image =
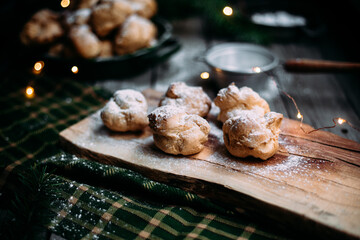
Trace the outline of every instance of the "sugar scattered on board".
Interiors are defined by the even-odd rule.
[[[113,135],[109,139],[109,131],[103,129],[100,117],[98,113],[94,115],[91,128],[96,129],[91,133],[78,139],[77,144],[87,148],[94,148],[93,144],[100,141],[109,146],[109,149],[119,144],[129,144],[129,151],[135,151],[136,163],[144,165],[149,164],[165,171],[173,169],[180,169],[178,174],[185,174],[191,172],[195,169],[201,168],[205,169],[214,168],[225,168],[230,171],[242,172],[249,175],[262,176],[265,181],[280,181],[291,182],[292,185],[299,186],[311,184],[314,180],[321,181],[321,176],[317,176],[318,170],[325,161],[321,160],[316,160],[300,156],[294,155],[299,149],[294,145],[292,145],[285,141],[284,136],[280,136],[279,143],[284,144],[283,149],[289,153],[289,156],[284,156],[278,160],[271,159],[264,161],[249,158],[241,159],[231,156],[227,151],[224,145],[221,124],[215,119],[219,110],[214,104],[213,107],[207,118],[211,127],[208,144],[203,152],[191,158],[180,156],[171,156],[171,162],[169,159],[169,155],[157,150],[153,143],[152,135],[147,135],[141,138],[134,138],[130,145],[127,139],[121,139],[121,135]],[[321,174],[327,174],[326,168]],[[306,153],[306,148],[301,150]],[[205,155],[207,159],[202,159]]]

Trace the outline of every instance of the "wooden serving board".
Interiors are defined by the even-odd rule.
[[[305,134],[300,130],[298,121],[284,119],[281,128],[281,133],[279,139],[280,149],[271,159],[264,161],[253,158],[242,159],[231,156],[227,151],[223,143],[221,125],[216,120],[217,109],[213,108],[207,119],[211,126],[211,130],[206,148],[198,154],[189,156],[175,156],[164,153],[155,147],[150,128],[138,133],[115,133],[108,130],[103,125],[98,112],[61,132],[60,137],[62,146],[67,150],[81,157],[107,164],[128,168],[136,171],[153,180],[166,183],[214,200],[220,201],[235,207],[239,211],[263,218],[288,228],[320,238],[333,239],[355,239],[360,238],[360,144],[340,137],[325,131],[317,131],[311,134]],[[149,112],[157,105],[161,94],[152,90],[148,90],[143,93],[147,97],[150,107]],[[311,126],[303,125],[304,129],[311,130]]]

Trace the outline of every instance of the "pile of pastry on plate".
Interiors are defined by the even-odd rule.
[[[62,12],[55,12],[48,9],[43,9],[35,13],[31,18],[24,26],[20,34],[20,38],[23,44],[29,46],[38,45],[49,46],[49,55],[72,58],[73,57],[79,57],[88,59],[100,57],[104,58],[131,53],[143,48],[149,47],[156,42],[157,28],[149,19],[154,16],[157,10],[157,4],[155,0],[72,0],[70,6]]]
[[[110,100],[101,111],[101,118],[105,126],[111,130],[121,132],[141,130],[148,126],[151,128],[155,145],[165,153],[177,155],[189,155],[198,153],[203,150],[210,132],[210,126],[205,118],[208,114],[211,108],[212,101],[201,87],[188,86],[182,82],[175,82],[170,85],[166,93],[161,99],[157,108],[148,115],[147,111],[148,107],[146,99],[140,92],[128,89],[116,91]],[[226,148],[233,156],[244,157],[251,156],[265,160],[273,156],[279,147],[278,140],[281,122],[283,118],[282,114],[270,111],[268,103],[249,87],[238,88],[234,83],[225,88],[221,89],[214,100],[214,104],[221,109],[217,119],[223,123],[223,137]]]

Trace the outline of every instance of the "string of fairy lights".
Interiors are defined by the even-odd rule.
[[[300,120],[300,129],[306,134],[310,134],[317,131],[325,129],[334,128],[339,125],[346,123],[352,128],[360,132],[360,129],[355,126],[347,120],[340,117],[336,117],[332,119],[334,125],[322,127],[310,130],[311,131],[306,131],[303,127],[304,116],[302,115],[300,110],[294,98],[285,91],[281,89],[278,85],[275,80],[273,80],[278,90],[280,91],[291,100],[297,111],[296,118]],[[41,73],[45,66],[44,61],[37,61],[34,65],[32,71],[35,76]],[[25,96],[30,99],[35,97],[35,89],[31,86],[27,86],[25,92]],[[223,6],[222,13],[226,16],[232,16],[234,11],[230,6]],[[70,6],[70,0],[61,0],[60,4],[62,8],[66,8]],[[203,72],[200,74],[200,78],[205,80],[210,78],[210,72]],[[70,71],[74,74],[78,74],[79,70],[78,66],[71,66]],[[254,73],[261,73],[262,71],[260,67],[253,67],[252,69]]]
[[[45,66],[45,65],[44,61],[40,61],[42,60],[35,62],[34,67],[33,65],[32,73],[35,75],[39,75],[43,70]],[[25,92],[25,96],[30,99],[35,97],[35,89],[31,86],[30,85],[26,87]],[[225,6],[222,10],[223,14],[226,16],[231,16],[233,13],[233,9],[229,6]],[[66,8],[70,6],[70,0],[61,0],[60,3],[60,4],[62,8]],[[70,71],[74,74],[78,74],[79,70],[78,66],[72,66],[70,69]],[[206,79],[208,79],[210,77],[209,73],[205,72],[201,74],[201,78]]]
[[[60,4],[61,6],[61,7],[65,8],[69,7],[70,3],[70,0],[61,0]]]
[[[357,127],[347,120],[343,118],[339,117],[336,117],[332,119],[333,125],[329,126],[322,127],[310,130],[311,131],[306,131],[303,126],[304,117],[299,108],[296,101],[295,100],[292,96],[282,89],[278,85],[273,77],[269,75],[272,79],[272,80],[279,91],[281,92],[291,100],[297,111],[297,113],[296,118],[300,120],[300,128],[305,134],[309,134],[320,130],[334,128],[338,125],[341,125],[345,123],[347,124],[352,128],[360,132],[360,128]],[[210,73],[206,72],[202,72],[199,77],[204,80],[211,78],[210,77]],[[260,67],[253,67],[252,70],[255,73],[261,73],[262,71]]]
[[[45,67],[45,62],[41,60],[36,62],[35,62],[34,66],[33,64],[32,72],[34,75],[38,75],[42,73]],[[35,89],[29,83],[25,90],[25,96],[29,99],[34,98],[35,96]],[[75,65],[71,67],[70,70],[73,74],[77,74],[79,73],[79,69],[78,66]]]
[[[272,78],[272,80],[276,86],[279,91],[280,91],[291,100],[297,111],[297,113],[296,118],[300,120],[300,128],[305,134],[309,134],[320,130],[334,128],[338,125],[341,125],[345,123],[347,124],[352,128],[360,132],[360,129],[358,128],[348,121],[347,120],[340,117],[336,117],[332,119],[333,125],[329,126],[322,127],[306,131],[303,126],[304,117],[299,108],[294,98],[289,94],[285,91],[279,87],[274,78]]]

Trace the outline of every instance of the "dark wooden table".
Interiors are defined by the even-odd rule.
[[[285,71],[281,65],[276,70],[277,74],[278,88],[270,77],[254,81],[237,82],[238,87],[249,86],[267,100],[272,111],[280,112],[290,119],[296,119],[297,111],[292,101],[281,91],[283,90],[294,98],[304,118],[304,122],[316,128],[320,128],[333,125],[333,118],[342,117],[355,126],[360,126],[360,94],[359,74],[353,73],[290,73]],[[111,91],[127,88],[142,90],[149,88],[153,88],[159,91],[165,91],[171,82],[182,81],[194,86],[202,86],[212,99],[219,89],[212,77],[206,80],[200,78],[201,73],[210,69],[203,63],[196,61],[197,57],[202,56],[208,47],[228,40],[224,39],[209,38],[203,31],[204,23],[201,18],[192,18],[172,22],[174,28],[173,32],[175,37],[180,41],[182,48],[166,62],[157,66],[138,76],[125,79],[111,79],[98,81],[95,85],[103,87]],[[300,41],[290,42],[275,42],[265,46],[279,57],[282,62],[288,59],[302,58],[344,61],[349,61],[341,46],[327,35],[316,39],[306,38]],[[332,128],[326,130],[346,138],[360,142],[360,132],[346,124]]]
[[[270,77],[254,80],[244,81],[235,83],[239,86],[248,86],[260,94],[269,104],[272,111],[281,112],[286,118],[297,119],[297,110],[292,100],[282,93],[282,90],[294,98],[304,118],[304,122],[314,127],[315,129],[333,125],[333,119],[339,117],[347,120],[356,127],[360,127],[360,90],[359,73],[332,72],[310,73],[294,73],[288,72],[280,65],[276,70],[276,80],[278,85],[274,85],[274,80]],[[213,100],[220,89],[212,75],[208,80],[201,79],[200,73],[211,70],[204,63],[196,61],[197,57],[202,56],[208,48],[219,43],[228,41],[228,39],[220,39],[206,34],[203,30],[206,23],[199,17],[183,20],[172,22],[174,29],[174,35],[182,45],[181,50],[171,57],[168,61],[153,68],[139,76],[121,80],[111,80],[99,81],[95,84],[111,91],[118,89],[131,88],[142,90],[149,88],[164,92],[171,82],[182,81],[194,86],[202,86]],[[300,58],[341,61],[360,61],[357,57],[347,53],[351,46],[344,47],[343,43],[348,43],[347,41],[339,42],[332,34],[330,29],[323,35],[315,38],[306,37],[292,41],[275,41],[265,46],[267,48],[279,57],[281,63],[289,59]],[[360,132],[346,124],[324,130],[360,143]],[[345,39],[351,35],[344,35]]]
[[[286,1],[281,0],[271,1],[254,1],[234,1],[238,4],[252,6],[255,10],[264,5],[289,6],[293,5],[313,16],[323,24],[324,28],[320,27],[320,36],[313,37],[311,33],[306,36],[298,36],[286,40],[274,41],[266,46],[282,60],[294,58],[305,58],[360,62],[359,39],[353,32],[359,27],[357,17],[360,10],[359,4],[351,0],[345,0],[338,4],[324,0],[310,1],[294,1],[290,4]],[[285,72],[280,69],[279,82],[280,86],[295,99],[304,117],[304,122],[316,128],[333,125],[332,118],[341,117],[360,127],[360,88],[359,73],[341,73],[293,74]],[[214,97],[219,89],[214,83],[213,79],[205,80],[200,79],[200,73],[209,70],[203,63],[194,61],[194,58],[201,56],[208,47],[220,42],[226,41],[230,39],[222,39],[209,35],[211,29],[201,17],[172,21],[174,36],[178,39],[182,46],[181,50],[174,55],[166,62],[157,66],[138,76],[129,78],[101,80],[95,84],[113,91],[124,88],[132,88],[141,90],[151,87],[164,92],[171,82],[183,81],[190,85],[196,85],[203,86],[210,96]],[[21,1],[7,1],[2,10],[2,20],[13,22],[5,26],[4,32],[8,33],[4,38],[7,47],[1,53],[1,62],[0,71],[4,70],[12,63],[18,62],[16,41],[14,41],[23,23],[35,8],[44,5],[40,1],[36,1],[37,5]],[[291,100],[277,90],[269,79],[256,83],[239,83],[238,85],[249,85],[268,101],[272,110],[282,113],[288,118],[296,119],[297,112]],[[339,127],[327,130],[351,140],[360,141],[360,133],[345,124]],[[11,14],[15,11],[21,10],[20,14]]]
[[[356,127],[360,128],[360,73],[294,73],[286,72],[280,65],[276,70],[279,89],[270,77],[254,81],[237,82],[238,87],[248,86],[257,92],[269,103],[271,110],[281,113],[287,118],[296,119],[297,111],[292,101],[280,91],[283,90],[294,98],[304,118],[304,122],[316,128],[320,128],[333,125],[332,119],[338,117],[344,118]],[[199,77],[202,72],[211,70],[203,63],[195,60],[198,56],[202,56],[209,47],[219,43],[231,40],[208,35],[206,21],[200,17],[172,21],[174,37],[181,43],[182,48],[165,62],[155,66],[145,72],[133,77],[99,80],[94,83],[95,86],[101,87],[113,92],[119,89],[124,89],[128,88],[142,90],[149,88],[164,92],[172,82],[181,81],[193,86],[202,86],[213,100],[220,89],[211,75],[206,81]],[[288,59],[299,58],[304,58],[343,61],[355,61],[360,62],[360,58],[358,42],[353,34],[353,30],[358,28],[356,23],[345,25],[346,21],[341,21],[337,11],[337,17],[326,16],[327,29],[321,36],[313,37],[306,36],[296,39],[281,41],[274,41],[265,47],[277,55],[282,62]],[[346,138],[360,143],[360,132],[346,124],[331,128],[325,130]],[[329,3],[328,15],[332,14],[334,10],[346,7],[345,12],[342,12],[341,16],[351,15],[350,6]],[[9,50],[1,53],[1,61],[0,71],[7,68]],[[62,239],[53,233],[51,239]],[[13,41],[8,36],[8,42]],[[351,2],[351,0],[344,0],[344,2]],[[319,4],[323,1],[317,0]]]

